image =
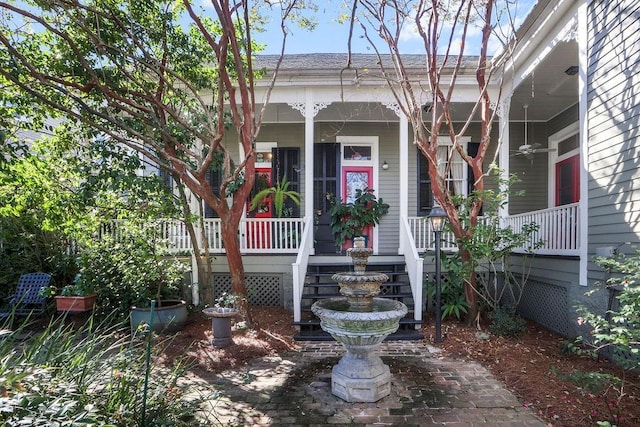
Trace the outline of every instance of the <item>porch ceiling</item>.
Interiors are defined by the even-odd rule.
[[[512,121],[524,121],[524,105],[528,105],[528,121],[542,121],[546,122],[572,105],[578,102],[578,74],[568,76],[565,72],[569,67],[578,65],[578,47],[576,41],[560,42],[536,68],[533,74],[524,80],[522,84],[516,88],[511,100],[510,117]]]

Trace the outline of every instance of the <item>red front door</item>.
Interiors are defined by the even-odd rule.
[[[556,187],[555,191],[556,199],[556,206],[559,206],[574,203],[579,201],[580,189],[579,154],[558,162],[555,167],[556,179]]]

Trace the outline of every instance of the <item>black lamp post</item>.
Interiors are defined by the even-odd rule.
[[[435,205],[432,209],[428,217],[433,231],[435,235],[435,269],[436,281],[435,310],[436,324],[435,343],[441,343],[441,259],[440,248],[441,232],[443,231],[446,219],[446,214],[440,205]]]

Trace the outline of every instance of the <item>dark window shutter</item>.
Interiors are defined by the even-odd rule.
[[[429,166],[428,161],[419,149],[417,149],[418,174],[417,175],[418,182],[417,183],[418,192],[417,203],[418,203],[417,210],[417,216],[427,216],[430,212],[433,206],[433,194],[431,188],[431,183],[428,170]]]
[[[222,178],[221,174],[223,174],[221,170],[214,170],[210,167],[206,174],[206,179],[212,189],[212,192],[217,195]],[[204,203],[204,214],[205,218],[217,218],[220,216],[206,203]]]

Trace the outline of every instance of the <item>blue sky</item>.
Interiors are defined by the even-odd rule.
[[[340,12],[339,2],[324,0],[316,17],[318,25],[316,29],[310,32],[291,25],[291,33],[287,40],[286,53],[342,53],[347,52],[347,43],[349,31],[348,23],[340,24],[336,20]],[[279,54],[282,37],[279,26],[278,16],[274,15],[266,33],[254,33],[255,40],[268,45],[263,54]],[[400,48],[402,53],[424,53],[421,40],[410,31],[405,31]],[[359,37],[361,30],[356,26],[352,43],[352,53],[374,53],[366,41]],[[518,0],[516,12],[518,26],[530,10],[536,0]],[[479,31],[475,31],[468,45],[467,54],[478,54],[479,42]],[[495,42],[490,46],[491,54],[495,53],[500,43]],[[388,53],[382,49],[381,53]]]

